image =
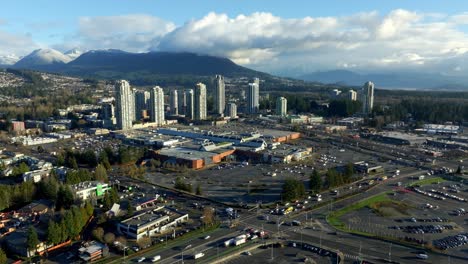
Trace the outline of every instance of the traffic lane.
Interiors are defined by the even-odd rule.
[[[306,230],[302,230],[302,235],[298,232],[294,232],[294,235],[290,234],[289,239],[293,239],[297,241],[312,242],[317,246],[323,245],[329,248],[336,249],[349,256],[353,256],[358,257],[361,251],[361,256],[368,260],[388,260],[390,252],[391,260],[395,260],[404,263],[411,261],[411,263],[445,263],[447,257],[428,252],[429,259],[425,261],[416,258],[416,250],[411,248],[378,240],[359,237],[352,235],[340,233],[337,235],[332,235],[328,233],[318,231]],[[452,263],[467,263],[461,260],[452,258]]]
[[[156,249],[146,253],[144,255],[136,256],[129,259],[136,261],[143,256],[147,259],[156,255],[161,255],[161,261],[171,263],[171,261],[177,261],[181,260],[183,254],[189,254],[183,258],[185,263],[185,257],[189,256],[193,256],[194,253],[202,252],[208,248],[215,247],[223,244],[225,240],[236,236],[242,233],[245,228],[245,225],[240,225],[238,228],[232,229],[221,228],[213,233],[210,233],[210,239],[202,239],[207,235],[201,235],[186,241],[182,241],[176,245],[166,248],[160,249]],[[243,219],[248,220],[255,217],[252,213],[245,212],[244,217],[240,218],[239,221],[241,223]],[[192,245],[189,247],[187,246]]]

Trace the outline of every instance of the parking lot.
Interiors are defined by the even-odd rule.
[[[300,243],[294,243],[292,242],[282,247],[277,246],[272,249],[271,247],[264,248],[260,248],[250,251],[243,252],[237,257],[226,262],[231,264],[271,263],[303,263],[306,259],[314,263],[321,264],[336,263],[336,254],[320,248],[316,246],[305,243],[302,248]]]
[[[467,203],[463,201],[468,198],[467,186],[458,182],[446,181],[438,184],[430,184],[403,190],[397,190],[394,195],[391,195],[391,200],[395,201],[397,205],[388,205],[377,210],[367,207],[348,213],[340,219],[346,223],[348,228],[362,232],[374,234],[379,236],[405,240],[412,243],[436,248],[447,251],[456,255],[463,255],[468,249],[466,238],[465,240],[467,220],[463,217]],[[405,205],[399,209],[398,205]]]

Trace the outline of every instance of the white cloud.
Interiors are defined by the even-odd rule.
[[[188,21],[160,39],[159,44],[151,46],[153,50],[174,51],[188,51],[229,57],[236,62],[263,70],[279,71],[283,68],[291,67],[311,70],[332,69],[338,66],[345,68],[370,69],[432,69],[445,59],[462,55],[468,51],[468,35],[456,27],[466,20],[466,13],[453,16],[431,13],[425,14],[398,9],[382,15],[374,11],[339,17],[309,17],[294,19],[286,19],[267,13],[254,13],[250,15],[241,15],[232,18],[224,14],[211,13],[200,19]]]
[[[4,56],[8,55],[10,57],[16,57],[16,55],[20,54],[22,55],[30,52],[35,49],[39,47],[39,45],[33,41],[30,35],[26,34],[14,34],[0,29],[0,56]]]
[[[413,69],[431,71],[460,73],[460,69],[468,69],[468,34],[463,29],[468,23],[468,12],[451,15],[435,13],[422,13],[399,9],[383,14],[374,11],[358,13],[345,16],[321,17],[284,18],[268,13],[260,12],[232,17],[218,13],[209,13],[200,19],[193,19],[179,26],[154,16],[142,14],[133,14],[117,16],[83,17],[78,20],[78,31],[70,34],[62,42],[52,46],[63,51],[78,46],[84,50],[112,48],[135,52],[143,52],[148,50],[193,52],[227,57],[240,64],[260,70],[280,72],[285,69],[300,69],[304,71],[324,70],[339,68],[350,68],[358,70],[404,70]],[[12,53],[29,45],[29,50],[36,46],[30,37],[9,34],[0,30],[0,49]]]
[[[78,42],[67,46],[83,46],[89,49],[110,49],[108,48],[127,50],[125,51],[140,52],[147,51],[151,45],[157,44],[158,39],[174,29],[175,25],[171,22],[166,21],[157,17],[143,14],[128,14],[130,15],[114,16],[86,17],[80,17],[78,24]]]

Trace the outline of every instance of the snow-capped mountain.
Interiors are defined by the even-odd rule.
[[[77,58],[82,54],[85,53],[78,48],[74,48],[70,50],[69,50],[64,53],[64,55],[68,56],[71,60],[73,60]]]
[[[59,51],[52,49],[37,49],[14,64],[15,67],[28,68],[34,68],[35,66],[54,65],[66,64],[72,60],[70,57],[64,54]]]
[[[7,54],[5,55],[0,55],[0,65],[12,65],[16,63],[16,62],[20,60],[20,58],[14,54]]]

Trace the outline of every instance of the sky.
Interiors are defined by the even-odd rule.
[[[120,49],[132,52],[163,51],[186,51],[227,57],[242,65],[267,72],[297,75],[309,72],[342,69],[364,72],[399,71],[423,71],[454,75],[464,74],[468,68],[468,2],[464,0],[394,0],[390,1],[360,0],[295,1],[259,0],[242,1],[188,0],[155,1],[143,0],[86,0],[74,1],[40,0],[28,1],[22,0],[8,1],[4,0],[0,9],[0,64],[8,59],[12,61],[39,48],[52,48],[64,52],[75,47],[83,51],[95,49]]]

